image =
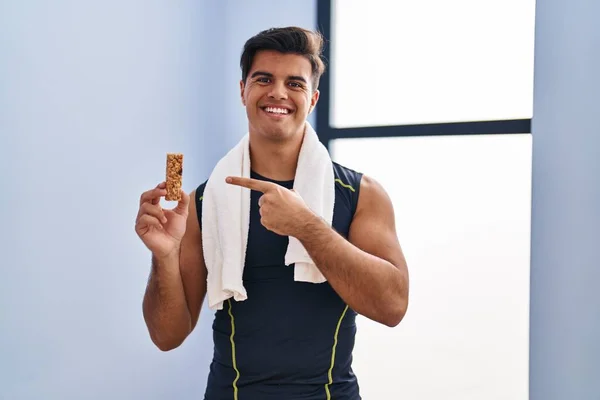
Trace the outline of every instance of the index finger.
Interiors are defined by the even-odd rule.
[[[153,189],[147,191],[143,193],[140,197],[140,205],[146,202],[150,202],[153,204],[158,204],[159,199],[162,195],[166,194],[166,182],[161,182]]]
[[[264,193],[270,189],[275,185],[274,183],[258,180],[250,178],[238,177],[227,177],[225,181],[229,184],[235,185],[247,188]]]

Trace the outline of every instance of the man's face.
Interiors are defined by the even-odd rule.
[[[274,51],[263,50],[256,53],[246,81],[240,83],[242,101],[245,107],[251,131],[270,139],[284,140],[303,131],[305,121],[309,113],[314,109],[320,93],[312,88],[312,71],[310,62],[304,57],[296,54],[284,54]]]

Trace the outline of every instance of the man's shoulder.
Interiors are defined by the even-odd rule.
[[[336,184],[336,190],[343,193],[344,197],[350,201],[353,207],[353,213],[357,213],[359,206],[359,196],[361,200],[361,207],[376,210],[393,209],[392,201],[388,193],[381,183],[371,176],[334,162],[334,173]]]
[[[350,191],[351,192],[357,196],[360,190],[360,185],[364,174],[353,169],[336,162],[332,162],[333,164],[334,176],[337,186]]]

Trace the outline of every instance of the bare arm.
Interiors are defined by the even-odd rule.
[[[158,348],[164,351],[171,350],[181,345],[194,328],[197,323],[206,292],[206,270],[202,248],[202,238],[197,218],[194,191],[190,195],[189,211],[186,222],[186,230],[178,249],[169,255],[162,258],[152,257],[152,267],[143,302],[143,314],[152,340]]]
[[[392,203],[383,188],[373,179],[363,175],[356,213],[350,228],[348,242],[320,218],[313,218],[297,236],[317,266],[340,297],[356,312],[376,321],[391,327],[400,323],[406,312],[408,305],[409,282],[407,265],[396,234],[394,213]]]

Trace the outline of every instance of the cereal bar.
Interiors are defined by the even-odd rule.
[[[181,199],[182,178],[183,168],[183,154],[179,153],[167,153],[166,174],[166,187],[167,193],[164,200],[173,201],[180,201]]]

